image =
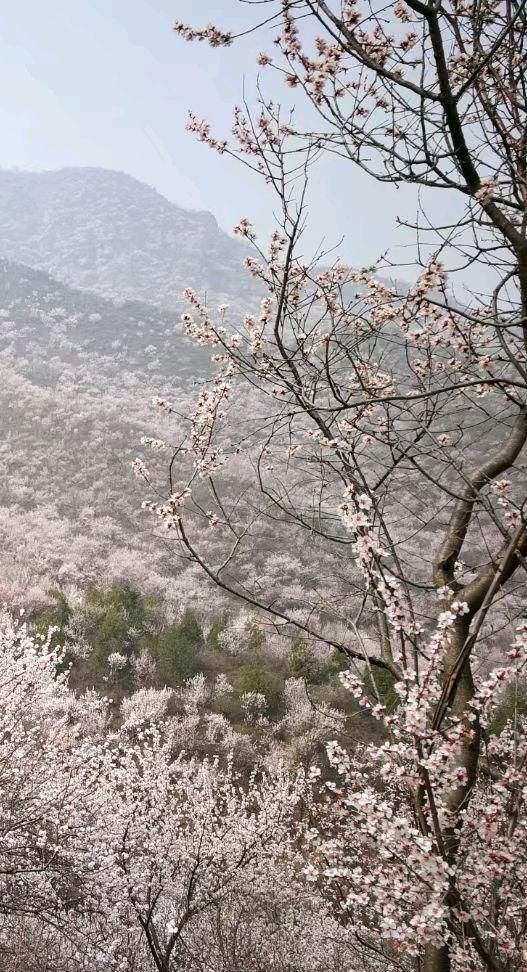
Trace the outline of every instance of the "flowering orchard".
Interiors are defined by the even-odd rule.
[[[68,691],[66,674],[56,674],[64,658],[41,637],[33,639],[25,626],[2,614],[0,621],[1,676],[0,683],[0,942],[1,968],[7,972],[83,972],[96,969],[106,972],[161,972],[244,969],[253,972],[307,968],[330,972],[353,964],[353,951],[329,906],[314,888],[300,879],[306,859],[299,846],[312,791],[304,774],[292,774],[278,763],[267,773],[240,778],[229,759],[187,759],[175,737],[175,721],[166,715],[163,695],[139,693],[134,710],[126,705],[121,729],[110,729],[107,701],[91,692],[79,697]]]
[[[246,5],[265,44],[270,24],[276,28],[272,44],[257,58],[263,74],[254,106],[238,108],[228,137],[191,114],[188,128],[214,151],[236,157],[272,187],[280,215],[270,241],[262,242],[247,216],[234,229],[253,251],[244,262],[262,296],[260,306],[239,320],[226,307],[210,308],[191,290],[183,324],[190,338],[211,348],[218,372],[198,396],[188,425],[175,413],[176,445],[154,443],[156,453],[171,449],[169,493],[146,504],[193,564],[281,631],[339,648],[351,664],[345,683],[385,725],[385,742],[351,755],[331,746],[328,754],[337,776],[334,795],[314,821],[308,877],[336,906],[361,962],[406,964],[428,971],[525,968],[525,739],[522,717],[514,704],[502,735],[489,734],[489,716],[505,686],[518,694],[525,674],[525,557],[527,553],[524,462],[527,429],[526,12],[523,3],[406,0],[385,4],[315,0],[273,0]],[[378,273],[381,267],[349,268],[329,253],[302,254],[310,171],[334,153],[379,181],[418,187],[420,210],[415,229],[416,280],[400,288]],[[315,575],[286,602],[246,567],[262,548],[285,555],[297,547]],[[238,39],[226,29],[175,24],[181,38],[227,47]],[[395,712],[366,700],[361,684],[365,674],[374,686],[389,676],[400,700]],[[286,82],[287,107],[265,97],[265,71]],[[487,285],[486,293],[453,295],[471,267]],[[448,201],[441,226],[425,208],[436,197]],[[150,463],[137,462],[137,473],[151,483]],[[338,590],[324,589],[323,576],[339,577]],[[245,463],[242,484],[228,471]],[[171,414],[171,403],[157,399],[158,407]]]

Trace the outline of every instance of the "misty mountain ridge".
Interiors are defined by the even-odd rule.
[[[254,293],[254,282],[242,266],[247,250],[246,244],[222,231],[211,213],[183,208],[169,201],[156,190],[122,172],[88,167],[39,172],[0,170],[0,256],[45,271],[69,286],[90,290],[105,297],[145,301],[172,310],[182,310],[181,291],[191,286],[212,302],[243,301]]]
[[[198,346],[184,335],[179,318],[183,305],[180,292],[190,284],[211,307],[223,302],[230,303],[232,324],[258,301],[260,289],[242,265],[247,245],[221,231],[212,215],[182,209],[128,175],[99,169],[66,169],[47,173],[0,172],[0,404],[5,432],[0,448],[3,475],[0,490],[0,533],[2,540],[0,596],[9,603],[31,602],[53,583],[87,585],[105,571],[111,576],[149,576],[153,584],[164,584],[174,571],[171,553],[153,537],[153,525],[140,510],[146,487],[132,476],[131,461],[141,450],[140,437],[151,434],[171,442],[179,437],[178,424],[151,407],[156,394],[177,402],[182,414],[189,414],[203,380],[210,376],[210,348]],[[180,572],[174,580],[180,599],[186,589]]]
[[[168,436],[174,426],[152,407],[152,396],[159,394],[184,402],[194,400],[196,383],[210,372],[210,350],[197,346],[184,335],[176,312],[163,311],[139,301],[112,301],[89,292],[70,288],[41,271],[0,259],[0,407],[3,431],[0,452],[3,473],[0,486],[0,534],[2,541],[0,595],[6,603],[30,603],[54,583],[88,584],[107,568],[110,575],[131,576],[135,570],[161,580],[168,570],[163,562],[164,550],[152,536],[152,525],[140,511],[146,488],[132,475],[131,462],[140,450],[141,435]]]
[[[92,292],[67,286],[46,272],[0,258],[0,353],[10,350],[23,358],[38,348],[35,363],[44,366],[46,359],[59,347],[68,348],[71,361],[81,366],[91,356],[96,356],[103,373],[109,367],[114,375],[117,367],[134,372],[149,372],[182,385],[208,370],[210,353],[185,336],[177,312],[163,311],[140,300],[117,299],[111,300]]]

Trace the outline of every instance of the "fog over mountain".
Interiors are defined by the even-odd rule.
[[[189,286],[219,301],[242,297],[251,292],[251,278],[240,269],[246,248],[243,243],[222,231],[211,213],[185,209],[170,202],[154,189],[123,173],[95,168],[66,168],[58,171],[42,172],[0,171],[0,256],[46,271],[60,281],[110,297],[142,300],[171,309],[181,307],[180,291]]]
[[[210,367],[210,350],[200,348],[185,337],[179,324],[180,292],[189,285],[215,303],[225,299],[241,309],[250,298],[251,280],[242,265],[245,246],[221,231],[212,214],[192,212],[173,205],[154,190],[121,173],[92,169],[72,169],[45,173],[0,172],[0,315],[0,407],[3,419],[0,525],[4,597],[24,597],[25,584],[48,584],[53,579],[81,584],[114,561],[116,573],[136,568],[162,576],[166,551],[152,536],[152,524],[139,510],[144,494],[129,465],[140,448],[140,436],[171,433],[151,403],[153,395],[164,394],[189,404]]]

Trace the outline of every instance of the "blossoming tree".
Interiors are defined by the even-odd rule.
[[[234,156],[263,177],[275,192],[282,215],[269,243],[264,245],[245,216],[234,229],[255,251],[245,262],[261,291],[260,309],[234,320],[226,307],[211,309],[191,290],[183,321],[189,336],[212,347],[218,374],[200,393],[187,430],[175,414],[179,442],[171,451],[169,496],[145,503],[178,540],[183,552],[218,585],[268,618],[285,634],[293,632],[340,649],[351,664],[345,681],[364,703],[363,674],[380,690],[372,713],[385,723],[386,744],[366,749],[363,763],[332,746],[329,757],[341,776],[328,837],[318,837],[319,861],[308,874],[337,897],[357,942],[392,961],[417,961],[424,971],[524,968],[524,735],[519,716],[498,739],[488,737],[488,711],[505,683],[523,678],[526,529],[522,465],[527,433],[527,314],[525,10],[523,3],[408,0],[385,4],[315,0],[268,0],[264,22],[278,27],[273,49],[258,56],[260,66],[281,76],[300,106],[288,113],[260,91],[255,108],[237,108],[230,141],[191,114],[189,128],[215,151]],[[424,212],[416,228],[417,280],[401,289],[366,269],[349,268],[323,252],[308,260],[300,253],[309,172],[327,154],[338,154],[379,181],[418,186],[426,203],[436,192],[455,216],[439,224]],[[292,603],[268,591],[246,564],[260,549],[289,552],[296,544],[311,558],[314,576]],[[225,29],[176,24],[181,37],[226,47],[237,39]],[[485,296],[453,297],[453,283],[472,265],[489,284]],[[385,711],[379,684],[382,671],[393,681],[401,703],[393,715]],[[326,597],[315,580],[318,567],[339,577],[339,590]],[[236,490],[228,468],[242,457],[252,485]],[[136,472],[151,482],[147,465],[137,459]],[[509,651],[511,664],[487,674]],[[171,415],[171,402],[157,399],[157,406]],[[156,453],[170,447],[156,440]]]
[[[291,773],[277,761],[271,772],[240,777],[228,758],[188,759],[175,739],[173,720],[166,716],[166,693],[144,693],[125,709],[122,727],[110,729],[105,702],[92,691],[78,698],[67,687],[67,675],[56,670],[64,658],[43,639],[31,637],[26,626],[0,615],[0,967],[7,972],[86,972],[95,969],[116,972],[233,970],[295,972],[308,966],[317,972],[335,972],[354,955],[330,908],[312,887],[300,880],[304,857],[299,848],[303,812],[310,804],[310,789],[304,774]]]

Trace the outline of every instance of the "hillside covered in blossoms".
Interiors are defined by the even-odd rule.
[[[55,17],[30,1],[2,14],[9,49],[5,85],[6,152],[26,165],[0,172],[0,972],[527,972],[527,85],[527,12],[520,0],[370,0],[204,0],[205,20],[184,0],[170,34],[162,21],[166,1],[102,5],[82,1]],[[176,186],[234,216],[228,233],[211,213],[171,202],[157,191],[170,175]],[[168,130],[184,109],[192,151]],[[151,174],[152,185],[102,165],[125,157],[127,170]]]

